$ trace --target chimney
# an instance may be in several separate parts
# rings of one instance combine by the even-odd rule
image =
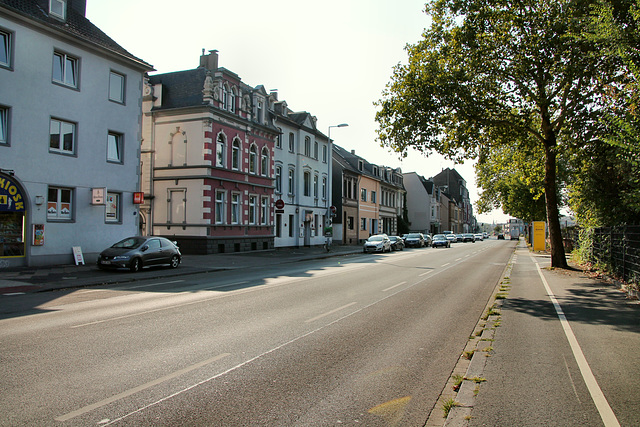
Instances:
[[[210,50],[208,55],[204,55],[205,49],[203,49],[202,54],[200,58],[200,66],[210,71],[215,72],[218,67],[218,50]]]
[[[353,148],[351,151],[352,156],[353,155],[355,155],[355,151]]]

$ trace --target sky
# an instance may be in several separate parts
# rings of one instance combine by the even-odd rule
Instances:
[[[379,100],[386,85],[390,82],[394,65],[407,62],[406,45],[416,43],[430,23],[423,0],[325,0],[312,2],[305,0],[243,0],[223,1],[199,0],[87,0],[87,18],[129,52],[152,65],[157,71],[149,74],[163,73],[197,68],[202,50],[218,50],[219,65],[239,75],[243,82],[254,87],[262,84],[267,91],[277,90],[279,99],[284,100],[293,111],[306,111],[318,118],[318,129],[326,135],[330,126],[346,123],[350,126],[331,129],[331,137],[335,143],[374,164],[401,168],[403,172],[415,172],[429,179],[447,167],[455,168],[466,181],[472,202],[479,200],[472,160],[458,165],[438,155],[425,156],[413,151],[404,159],[380,145],[376,138],[375,102]],[[474,204],[475,217],[481,222],[504,222],[508,217],[500,211],[479,215]]]

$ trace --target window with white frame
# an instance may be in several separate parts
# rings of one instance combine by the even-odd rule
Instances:
[[[236,137],[233,141],[232,148],[232,169],[234,170],[238,170],[240,169],[241,159],[241,147],[240,142]]]
[[[294,195],[295,193],[295,185],[294,187],[295,181],[295,169],[289,169],[288,174],[288,194],[290,195]]]
[[[308,157],[312,156],[311,155],[311,140],[309,136],[307,136],[305,137],[304,146],[304,155]]]
[[[168,189],[168,223],[175,224],[186,224],[186,189]]]
[[[109,100],[120,103],[125,103],[125,76],[119,73],[110,70],[109,79]]]
[[[0,67],[11,68],[12,64],[13,48],[13,33],[0,28]]]
[[[318,175],[314,175],[313,182],[314,198],[317,199],[318,199],[318,195],[319,187],[318,188],[319,183],[318,179]]]
[[[73,190],[69,188],[51,187],[48,188],[47,211],[47,220],[72,220],[73,216],[73,208],[72,204],[73,194]]]
[[[249,196],[249,224],[253,225],[257,224],[257,196]]]
[[[365,218],[361,218],[361,230],[366,230],[367,224],[367,219]]]
[[[216,167],[225,167],[225,150],[226,140],[224,135],[221,133],[217,135],[216,144]]]
[[[294,133],[290,132],[289,135],[289,152],[295,152],[295,137]]]
[[[221,224],[225,223],[225,191],[216,191],[215,198],[215,224]]]
[[[256,111],[256,120],[258,123],[262,123],[263,121],[263,102],[262,100],[258,100],[257,102]]]
[[[261,157],[261,172],[262,176],[268,176],[269,168],[269,151],[267,147],[266,146],[262,148]]]
[[[275,167],[275,189],[276,193],[282,193],[282,167],[278,165],[278,166]]]
[[[241,197],[239,193],[232,193],[231,198],[231,223],[234,224],[239,224],[240,222],[240,207]]]
[[[117,163],[123,163],[123,135],[115,132],[108,132],[107,151],[107,161]]]
[[[229,109],[228,104],[228,88],[226,84],[224,84],[222,88],[222,108],[226,110],[228,110]]]
[[[112,223],[121,223],[121,194],[112,192],[107,192],[106,201],[105,218],[105,222]]]
[[[267,197],[262,197],[261,200],[261,224],[263,225],[267,225],[269,221],[269,198]]]
[[[361,188],[361,201],[367,202],[367,189],[365,188]]]
[[[281,149],[282,147],[282,129],[280,128],[278,128],[279,134],[276,136],[275,145],[276,148]]]
[[[10,108],[0,105],[0,145],[9,145],[9,124]]]
[[[253,174],[257,174],[257,148],[255,144],[253,144],[250,149],[249,156],[249,172]]]
[[[66,21],[67,0],[49,0],[49,13],[53,16]]]
[[[371,191],[371,203],[377,203],[377,192],[375,191]]]
[[[235,88],[231,88],[228,95],[229,96],[229,100],[228,111],[233,112],[231,113],[235,112],[236,96]]]
[[[304,196],[310,196],[311,188],[311,174],[309,171],[305,171],[303,175],[303,186]]]
[[[314,141],[314,159],[318,160],[319,158],[319,146],[317,141]]]
[[[52,118],[50,121],[50,132],[49,151],[52,152],[67,154],[74,154],[76,146],[76,125],[73,123]]]
[[[322,198],[325,199],[327,198],[327,179],[328,178],[324,177],[322,179]]]
[[[60,84],[71,87],[78,88],[79,61],[78,59],[65,53],[55,51],[53,57],[53,81]]]
[[[327,163],[328,159],[328,146],[323,144],[322,150],[323,154],[323,163]]]

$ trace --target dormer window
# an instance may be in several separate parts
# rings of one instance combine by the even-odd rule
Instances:
[[[262,123],[263,119],[263,103],[260,99],[258,102],[257,100],[256,117],[258,123]]]
[[[67,0],[49,0],[49,11],[50,15],[57,18],[62,20],[66,20]]]

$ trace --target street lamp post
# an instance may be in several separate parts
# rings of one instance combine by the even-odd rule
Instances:
[[[333,150],[332,145],[332,141],[330,137],[331,132],[331,128],[337,128],[350,126],[346,123],[341,123],[341,124],[329,126],[328,129],[328,160],[328,173],[327,206],[327,217],[332,224],[332,213],[329,206],[332,206],[332,156]],[[331,245],[332,237],[327,236],[325,246],[327,251],[329,250]]]

